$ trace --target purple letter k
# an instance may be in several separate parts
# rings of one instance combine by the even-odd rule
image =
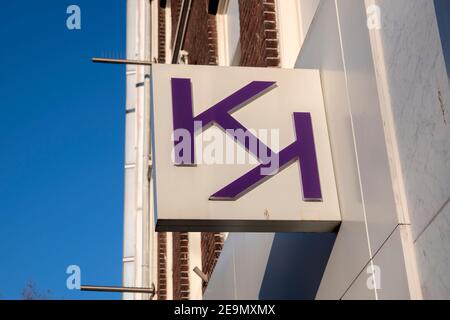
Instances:
[[[279,168],[275,168],[274,175],[262,175],[261,172],[262,165],[258,166],[223,188],[210,197],[210,200],[235,200],[272,177],[277,173],[288,166],[294,161],[299,160],[303,192],[303,199],[306,201],[321,201],[322,197],[313,134],[311,116],[309,113],[294,113],[294,122],[297,140],[279,152]]]
[[[232,117],[231,113],[242,107],[274,86],[275,82],[268,82],[254,81],[234,93],[194,118],[193,112],[191,79],[172,78],[172,94],[173,122],[174,130],[182,130],[188,133],[190,151],[175,155],[175,164],[180,165],[195,165],[194,142],[195,131],[215,123],[228,132],[241,129],[251,135],[245,127]],[[262,164],[242,176],[211,196],[210,200],[235,200],[273,176],[293,162],[299,160],[303,193],[303,200],[308,201],[322,201],[322,196],[313,133],[311,117],[310,113],[294,113],[294,122],[296,133],[296,141],[279,152],[279,165],[274,169],[272,174],[262,174],[262,167],[267,168],[267,163]],[[241,142],[239,137],[234,136],[235,140],[243,145],[248,151],[261,160],[258,148],[264,147],[268,155],[272,160],[273,152],[258,139],[253,137],[258,143],[256,150],[250,146],[250,142],[243,137]],[[200,128],[195,128],[194,122],[201,122]],[[183,141],[174,141],[176,146]]]

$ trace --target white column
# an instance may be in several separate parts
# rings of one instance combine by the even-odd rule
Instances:
[[[150,67],[146,66],[127,66],[126,119],[125,168],[124,231],[123,286],[144,287],[150,287],[153,281],[150,254],[150,249],[153,245],[152,221],[150,216],[150,199],[148,173],[150,161]],[[151,61],[151,13],[149,1],[127,0],[127,59]],[[148,295],[140,294],[131,294],[125,293],[123,299],[149,299]]]

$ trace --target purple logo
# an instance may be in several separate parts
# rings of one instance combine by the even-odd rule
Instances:
[[[296,140],[278,153],[274,152],[234,118],[230,115],[276,87],[276,82],[253,81],[198,115],[194,116],[193,111],[192,88],[191,79],[172,78],[172,100],[174,132],[185,132],[186,134],[180,135],[174,140],[175,164],[179,166],[192,166],[196,165],[195,150],[195,134],[215,124],[222,128],[226,133],[242,131],[247,133],[243,135],[232,135],[232,138],[258,159],[261,164],[210,196],[210,200],[236,200],[260,184],[263,183],[294,162],[298,160],[300,165],[300,176],[303,192],[302,198],[306,201],[322,201],[322,196],[310,113],[293,113],[293,123],[296,134]]]

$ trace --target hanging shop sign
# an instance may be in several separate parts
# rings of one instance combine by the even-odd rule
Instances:
[[[288,70],[269,68],[220,67],[175,65],[153,65],[152,70],[152,100],[151,113],[153,206],[157,231],[188,231],[279,232],[286,231],[325,232],[334,230],[340,223],[340,214],[319,72],[315,70]]]

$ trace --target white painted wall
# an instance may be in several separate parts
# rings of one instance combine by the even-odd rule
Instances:
[[[149,164],[149,144],[150,139],[149,130],[150,116],[149,112],[150,100],[150,68],[146,66],[127,66],[126,119],[125,166],[124,231],[123,274],[123,285],[129,287],[138,287],[149,288],[154,281],[155,275],[154,260],[151,253],[156,244],[154,234],[149,231],[152,227],[153,222],[150,213],[151,200],[149,196],[149,184],[147,179]],[[146,61],[151,60],[152,53],[151,48],[151,12],[149,3],[137,0],[127,0],[127,58],[130,59]],[[123,299],[148,299],[149,295],[125,293]]]
[[[387,299],[398,299],[421,298],[421,292],[417,285],[417,275],[410,229],[405,218],[398,175],[395,159],[395,151],[390,134],[390,124],[386,118],[385,107],[380,102],[379,85],[374,64],[371,40],[367,24],[365,3],[358,0],[341,1],[323,0],[314,21],[299,60],[301,66],[310,65],[317,67],[317,62],[321,65],[323,85],[331,133],[343,222],[320,287],[317,298],[322,299],[356,298]],[[371,279],[373,270],[381,270],[375,274],[375,280],[380,283],[380,287],[373,290],[367,286],[367,281]],[[350,137],[353,141],[353,147],[349,145]]]
[[[428,0],[349,0],[345,1],[322,0],[313,19],[305,40],[296,67],[320,69],[343,222],[335,243],[316,298],[321,299],[391,299],[450,298],[450,278],[448,271],[450,256],[450,158],[450,134],[448,113],[450,93],[435,17],[433,2]],[[249,286],[240,288],[236,279],[245,274],[253,285],[261,283],[260,271],[250,274],[245,271],[249,266],[236,259],[236,251],[253,250],[262,254],[270,250],[263,240],[272,241],[269,234],[255,242],[231,234],[207,291],[207,298],[238,298],[245,295],[247,287],[252,291],[251,298],[257,298],[259,287]],[[366,25],[366,8],[375,3],[381,8],[381,29],[369,31]],[[367,284],[378,266],[380,271],[373,279],[381,285],[375,290],[370,289]],[[268,267],[264,259],[258,259],[257,270]]]
[[[297,66],[320,68],[330,133],[335,170],[343,222],[339,233],[318,293],[318,298],[333,299],[340,299],[371,258],[370,249],[366,225],[365,209],[361,192],[361,186],[355,142],[350,105],[347,78],[341,38],[335,1],[323,1],[319,7],[298,60]],[[366,292],[364,296],[375,298],[375,292]]]
[[[226,299],[231,300],[243,299],[258,300],[260,290],[274,237],[274,233],[229,233],[227,240],[226,240],[219,259],[209,283],[205,295],[206,300]]]
[[[380,86],[386,107],[390,112],[389,114],[394,144],[397,150],[396,156],[399,174],[404,184],[404,200],[411,227],[411,236],[414,246],[420,278],[420,285],[425,299],[450,299],[450,276],[448,269],[450,258],[450,151],[450,118],[449,114],[450,92],[436,19],[433,1],[423,0],[377,0],[370,2],[379,6],[382,14],[382,28],[373,34],[374,49]]]
[[[321,0],[284,0],[282,1],[276,1],[277,25],[279,40],[279,45],[281,60],[281,66],[284,68],[293,68],[297,59],[301,47],[305,39],[314,16]]]

